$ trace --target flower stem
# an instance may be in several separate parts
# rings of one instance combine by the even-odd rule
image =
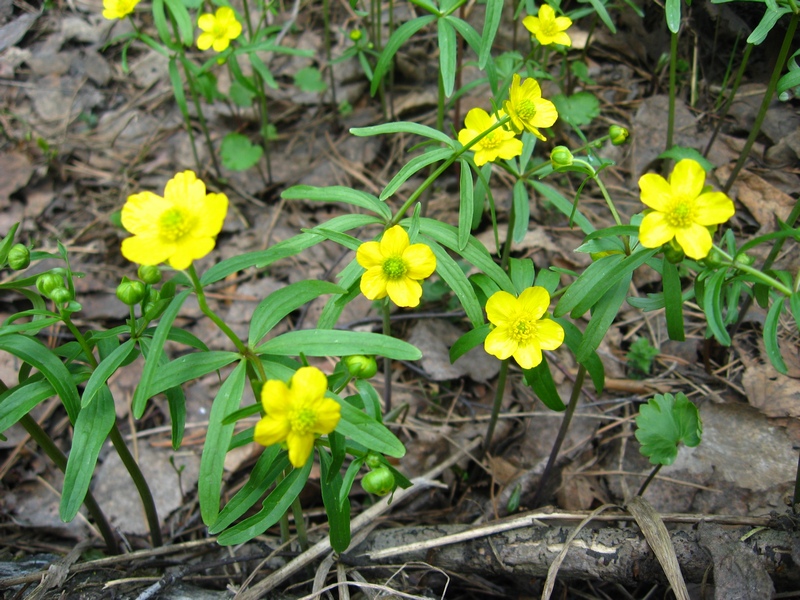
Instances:
[[[564,441],[579,400],[581,391],[587,371],[586,367],[582,363],[579,367],[573,387],[569,403],[566,409],[560,428],[553,446],[546,466],[540,479],[538,489],[531,504],[532,507],[537,507],[543,495],[559,453]]]
[[[668,115],[668,120],[666,136],[666,146],[665,150],[669,150],[673,145],[674,124],[675,116],[676,77],[678,38],[678,32],[671,33],[670,48],[669,77],[669,92]]]
[[[787,59],[788,55],[800,17],[800,12],[794,12],[789,23],[779,54],[758,113],[749,135],[735,166],[723,188],[723,192],[728,193],[749,155],[751,149],[760,131],[762,124],[772,100],[780,76]]]
[[[597,184],[602,194],[617,225],[622,225],[622,221],[608,192],[604,184],[598,174],[596,172],[593,178]],[[628,237],[623,236],[623,242],[626,255],[630,255],[630,245]]]
[[[186,270],[193,284],[198,301],[198,305],[203,313],[216,324],[219,329],[232,341],[238,352],[244,356],[249,356],[250,352],[243,342],[239,338],[230,328],[208,305],[202,285],[193,264]]]
[[[303,510],[298,496],[292,501],[292,512],[294,517],[297,536],[300,547],[302,552],[308,550],[309,546],[305,523],[303,514]]]
[[[384,394],[385,414],[391,411],[392,392],[391,379],[391,359],[385,356],[383,360],[384,382]],[[391,319],[389,299],[385,298],[383,303],[382,310],[382,332],[386,337],[391,337]]]
[[[501,407],[509,368],[510,358],[502,360],[498,377],[495,394],[494,404],[493,404],[491,416],[482,448],[479,457],[479,461],[483,458],[490,447]]]
[[[751,43],[747,43],[745,49],[740,68],[733,83],[728,97],[721,111],[717,116],[718,120],[714,130],[704,151],[702,156],[707,157],[714,142],[728,113],[737,92],[748,63],[754,45]]]
[[[152,541],[154,547],[159,547],[163,545],[158,514],[152,494],[145,478],[126,444],[115,421],[109,434],[114,447],[132,479],[136,487],[142,502]]]
[[[653,468],[648,476],[642,484],[639,489],[636,495],[638,496],[642,496],[649,485],[658,473],[663,466],[663,464],[658,464]]]
[[[19,421],[30,436],[62,472],[66,472],[67,458],[55,444],[51,438],[29,414],[25,414]],[[84,502],[95,522],[106,544],[107,550],[112,554],[120,554],[120,549],[114,533],[105,516],[91,492],[87,491]]]
[[[730,261],[728,266],[750,275],[788,297],[792,295],[792,290],[776,279],[750,266],[741,263],[719,248],[715,246],[714,247],[726,260]]]

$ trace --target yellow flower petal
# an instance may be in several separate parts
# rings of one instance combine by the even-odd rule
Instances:
[[[520,295],[518,299],[519,306],[519,310],[525,313],[531,318],[536,320],[541,319],[549,307],[550,301],[550,296],[547,290],[540,286],[526,288]]]
[[[289,459],[291,463],[296,469],[304,466],[308,460],[312,452],[315,438],[313,434],[309,433],[305,434],[301,434],[291,431],[287,436],[286,441],[289,451]]]
[[[490,128],[495,122],[483,108],[472,108],[467,114],[465,121],[465,127],[478,132],[482,132]]]
[[[517,350],[512,354],[517,363],[524,369],[531,369],[539,365],[542,361],[542,350],[538,342],[532,342],[525,345],[520,345]]]
[[[198,21],[198,27],[205,32],[209,32],[213,30],[216,22],[214,15],[210,13],[206,13],[199,16]]]
[[[420,243],[408,246],[402,253],[402,257],[407,266],[406,276],[412,279],[419,280],[427,278],[431,276],[435,270],[436,266],[436,258],[429,246]]]
[[[328,398],[323,398],[318,404],[315,409],[317,414],[317,421],[315,426],[313,432],[317,434],[327,434],[333,431],[336,427],[341,418],[341,407],[335,400]]]
[[[128,260],[137,264],[149,266],[154,266],[166,261],[174,251],[174,244],[163,244],[157,236],[134,236],[123,240],[121,246],[121,253]]]
[[[570,47],[572,43],[571,39],[567,33],[562,31],[554,34],[551,39],[551,43],[565,46]]]
[[[207,194],[204,198],[197,199],[199,208],[198,212],[201,217],[198,221],[193,234],[199,237],[207,237],[214,238],[221,232],[226,216],[229,202],[226,195],[219,193]]]
[[[384,232],[383,236],[380,242],[380,251],[384,258],[402,256],[403,251],[409,246],[409,237],[407,233],[402,227],[395,225]]]
[[[484,348],[487,353],[494,356],[500,360],[504,360],[510,357],[518,348],[518,344],[509,336],[506,328],[502,327],[497,327],[490,332],[487,336],[484,343]]]
[[[294,402],[300,402],[309,403],[323,397],[327,389],[327,378],[323,372],[315,367],[302,367],[296,371],[291,380],[291,394]]]
[[[398,280],[390,280],[386,282],[386,291],[391,300],[399,307],[414,307],[419,305],[422,293],[421,285],[415,280],[405,277]]]
[[[380,244],[375,241],[370,241],[361,244],[357,250],[356,259],[359,265],[367,269],[375,267],[381,267],[383,263],[384,257],[380,249]]]
[[[137,235],[158,236],[158,221],[152,217],[172,207],[168,201],[150,192],[143,192],[129,196],[121,212],[121,222],[124,228],[130,233]]]
[[[541,349],[546,350],[554,350],[562,345],[565,337],[565,333],[563,327],[558,323],[551,319],[541,319],[537,324],[537,334],[540,344]]]
[[[713,243],[711,236],[707,228],[701,225],[695,223],[689,228],[683,228],[676,231],[675,238],[687,256],[693,259],[698,260],[706,257],[710,251]]]
[[[283,442],[286,438],[290,431],[289,422],[285,417],[281,418],[277,418],[270,415],[259,420],[255,426],[254,437],[255,442],[264,446],[270,446],[277,443]]]
[[[492,324],[500,326],[514,319],[520,310],[519,300],[509,293],[504,291],[497,291],[487,300],[486,307],[487,318]]]
[[[290,392],[288,386],[283,381],[277,380],[269,380],[264,383],[261,392],[261,403],[265,412],[270,415],[286,415],[290,401]]]
[[[638,183],[641,191],[640,198],[645,205],[658,211],[668,211],[672,202],[672,188],[668,182],[660,175],[652,173],[648,173],[641,176]]]
[[[196,238],[192,236],[186,236],[182,239],[180,244],[175,243],[175,250],[168,260],[169,265],[176,270],[187,270],[194,260],[199,259],[207,255],[214,247],[215,243],[214,239],[206,237],[202,238]]]
[[[705,183],[706,175],[705,171],[699,163],[690,159],[683,159],[676,164],[669,178],[669,183],[675,196],[679,196],[692,199],[696,198],[701,194]]]
[[[387,280],[383,272],[381,267],[375,267],[366,271],[361,278],[360,288],[363,295],[370,300],[377,300],[386,297],[387,293]]]
[[[558,113],[556,107],[551,101],[544,99],[535,100],[536,112],[534,119],[533,117],[532,124],[536,127],[543,128],[550,127],[555,123],[558,117]]]
[[[651,212],[644,217],[640,226],[639,237],[640,243],[647,248],[657,248],[668,242],[675,237],[675,231],[668,223],[663,213],[659,212]]]
[[[708,192],[699,196],[695,202],[695,210],[694,214],[695,222],[704,226],[716,225],[724,222],[731,218],[735,212],[734,202],[722,192]]]

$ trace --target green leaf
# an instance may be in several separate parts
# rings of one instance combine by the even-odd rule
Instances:
[[[84,410],[87,405],[91,403],[95,396],[105,385],[109,377],[114,374],[119,367],[128,357],[135,348],[135,339],[130,339],[119,346],[95,368],[84,390],[81,400],[81,406]]]
[[[568,123],[576,127],[579,127],[590,124],[592,120],[600,115],[600,105],[599,101],[595,95],[586,91],[583,91],[567,96],[560,94],[553,96],[551,100],[557,109],[559,117]]]
[[[620,254],[612,254],[599,258],[587,267],[584,271],[566,290],[554,309],[553,314],[558,317],[571,312],[578,303],[588,297],[593,287],[604,281],[608,280],[611,270],[621,264],[625,256]],[[595,302],[600,297],[594,297]]]
[[[305,304],[325,294],[345,294],[346,290],[330,282],[315,280],[304,280],[293,283],[270,294],[259,303],[251,317],[248,344],[254,346],[276,325],[285,317]]]
[[[589,234],[596,230],[594,227],[582,213],[578,209],[574,207],[572,202],[568,200],[562,195],[549,185],[533,180],[529,180],[529,184],[539,193],[552,203],[561,213],[568,217],[572,216],[572,220],[581,230],[585,234]]]
[[[665,310],[665,314],[669,339],[677,341],[685,341],[683,306],[683,298],[681,284],[677,266],[664,258],[662,265],[662,275],[664,294]]]
[[[387,221],[391,219],[392,215],[391,209],[376,197],[365,192],[342,186],[319,187],[304,185],[297,185],[282,191],[281,197],[288,200],[303,199],[328,203],[335,202],[340,202],[356,206],[377,214]]]
[[[796,327],[800,330],[800,292],[794,292],[789,298],[790,310],[795,322]]]
[[[181,356],[160,367],[151,384],[148,393],[150,397],[191,380],[196,379],[221,368],[240,358],[239,353],[226,351],[210,351],[193,353]]]
[[[272,74],[267,66],[260,57],[256,54],[256,50],[248,52],[248,57],[252,66],[261,77],[266,85],[272,89],[277,90],[279,87]]]
[[[513,192],[514,225],[513,229],[512,238],[515,243],[521,243],[528,231],[530,216],[530,199],[523,180],[519,179],[514,183]]]
[[[576,354],[576,359],[579,363],[583,363],[589,359],[607,333],[625,300],[632,277],[632,273],[627,273],[622,277],[602,296],[593,309],[592,317],[584,332],[584,338]]]
[[[457,58],[456,33],[454,28],[449,22],[449,17],[444,17],[437,20],[440,71],[439,75],[442,81],[444,94],[447,99],[452,95],[454,90]]]
[[[446,282],[458,299],[474,328],[484,324],[483,311],[472,286],[458,263],[435,241],[429,238],[425,241],[432,251],[436,258],[436,272]]]
[[[155,394],[148,394],[153,381],[162,365],[160,359],[163,355],[164,347],[174,320],[190,292],[186,290],[175,297],[163,314],[152,338],[150,352],[145,355],[146,362],[132,400],[132,411],[135,418],[139,419],[144,412],[146,401]]]
[[[712,163],[704,156],[700,152],[693,148],[678,146],[673,146],[659,155],[658,158],[663,159],[670,159],[676,162],[685,159],[690,159],[700,164],[703,169],[707,172],[712,171],[716,166]]]
[[[721,344],[728,347],[732,341],[726,329],[722,313],[722,288],[726,278],[727,273],[727,269],[721,269],[713,273],[708,279],[706,283],[703,295],[703,304],[702,308],[707,318],[708,326],[712,333]]]
[[[236,520],[248,511],[257,501],[263,497],[267,490],[272,484],[289,466],[288,453],[276,444],[265,449],[251,470],[248,480],[223,509],[214,523],[209,526],[209,533],[214,535],[227,528]]]
[[[646,404],[641,406],[639,414],[636,418],[637,429],[635,435],[641,445],[640,452],[650,459],[651,464],[671,465],[677,456],[677,444],[682,443],[689,447],[695,447],[700,443],[702,435],[702,423],[696,407],[682,392],[674,396],[672,394],[656,395]]]
[[[319,454],[320,458],[321,478],[321,493],[329,524],[329,537],[331,546],[335,552],[344,552],[350,544],[351,535],[350,528],[350,502],[346,496],[340,499],[339,494],[343,481],[338,470],[332,472],[333,460],[328,451],[321,449]]]
[[[263,533],[270,527],[279,521],[282,516],[289,508],[305,486],[314,462],[312,453],[306,463],[302,468],[292,470],[275,488],[264,501],[261,510],[256,514],[220,534],[217,541],[222,546],[241,544],[246,542]]]
[[[52,385],[40,374],[35,374],[20,384],[0,394],[0,434],[20,420],[23,415],[27,414],[41,402],[55,395]],[[76,386],[89,378],[89,372],[82,372],[71,376],[72,383]]]
[[[312,66],[308,66],[297,71],[294,77],[294,83],[303,92],[319,93],[323,92],[328,88],[327,83],[323,80],[321,72],[317,68]]]
[[[458,249],[463,250],[467,244],[471,233],[475,209],[474,202],[474,187],[471,169],[467,160],[459,159],[460,177],[460,184],[458,232]]]
[[[784,307],[784,302],[783,295],[773,300],[772,304],[769,309],[764,323],[763,336],[766,352],[773,367],[779,372],[786,375],[788,371],[786,364],[781,354],[778,338],[778,328],[780,316]]]
[[[503,0],[487,0],[485,9],[486,11],[481,39],[478,65],[481,70],[485,68],[491,56],[492,45],[500,24],[504,4]]]
[[[606,9],[604,0],[588,0],[594,9],[596,13],[611,32],[612,34],[616,34],[616,28],[611,18]]]
[[[381,52],[377,63],[375,67],[371,84],[370,91],[371,96],[375,95],[385,75],[392,64],[395,55],[400,48],[411,36],[424,27],[436,20],[436,15],[425,15],[408,21],[399,27],[394,31]]]
[[[419,171],[436,162],[448,159],[452,156],[453,150],[449,148],[436,148],[413,158],[406,163],[388,183],[380,195],[380,199],[383,201],[392,196],[401,186],[404,182]]]
[[[235,424],[223,425],[223,419],[238,408],[242,398],[247,367],[247,362],[242,359],[221,386],[212,404],[207,431],[200,463],[198,486],[198,495],[203,522],[207,525],[213,524],[218,519],[225,459],[234,430]]]
[[[786,6],[775,7],[775,8],[769,6],[769,2],[767,2],[766,11],[758,25],[753,31],[747,39],[747,43],[758,45],[762,43],[780,18],[784,15],[792,12],[792,9]]]
[[[398,458],[405,456],[405,448],[400,440],[387,428],[368,415],[347,402],[336,398],[341,407],[341,418],[335,431],[347,437],[352,441],[374,451]]]
[[[438,130],[428,126],[412,122],[392,122],[384,124],[373,126],[349,129],[351,134],[358,137],[363,137],[386,134],[397,133],[407,133],[424,137],[441,142],[445,144],[454,150],[458,148],[455,140]]]
[[[469,331],[461,336],[450,348],[449,355],[451,364],[456,362],[462,356],[485,341],[485,339],[492,328],[492,324],[486,323],[478,327]]]
[[[665,9],[667,26],[671,33],[677,34],[680,29],[681,15],[681,2],[684,0],[666,0]]]
[[[228,133],[223,139],[220,152],[224,168],[239,172],[247,170],[257,164],[263,154],[263,147],[253,144],[247,136],[237,133]]]
[[[521,294],[526,289],[533,286],[535,274],[535,270],[533,262],[530,258],[519,259],[511,257],[509,260],[509,273],[516,290],[517,295]]]
[[[95,467],[99,453],[116,419],[114,399],[107,387],[103,386],[99,391],[97,399],[81,410],[75,423],[72,446],[68,459],[64,477],[64,481],[59,513],[62,520],[67,523],[75,517],[87,493]]]
[[[191,47],[193,43],[193,38],[194,32],[192,22],[187,9],[181,0],[163,0],[178,27],[181,43],[187,47]]]
[[[0,267],[6,264],[9,252],[11,248],[14,244],[15,234],[19,226],[19,222],[13,224],[6,235],[0,243]]]
[[[55,354],[39,341],[23,335],[11,334],[7,335],[0,335],[0,350],[6,351],[39,370],[48,381],[61,400],[67,412],[71,423],[75,423],[80,412],[80,399],[74,382],[66,366],[59,360]]]
[[[599,394],[603,392],[605,380],[605,373],[603,363],[595,351],[592,351],[584,360],[580,362],[587,370],[589,374],[596,392]],[[565,342],[568,347],[576,356],[583,343],[584,336],[580,329],[564,317],[552,319],[563,327],[565,332]]]
[[[324,329],[326,330],[300,330],[287,332],[270,340],[255,349],[257,354],[269,354],[283,356],[344,356],[354,354],[379,355],[398,360],[417,360],[421,358],[421,351],[405,341],[374,333]]]
[[[532,369],[524,370],[525,382],[533,390],[535,394],[549,409],[559,412],[566,410],[566,406],[561,399],[552,376],[546,356],[543,355],[541,363]]]

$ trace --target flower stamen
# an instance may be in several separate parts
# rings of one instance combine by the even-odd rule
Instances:
[[[193,226],[193,221],[191,215],[184,209],[180,207],[172,207],[163,212],[159,220],[159,230],[161,237],[169,241],[175,241],[181,238],[191,230]]]

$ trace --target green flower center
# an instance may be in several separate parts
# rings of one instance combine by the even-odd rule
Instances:
[[[531,120],[536,114],[536,109],[535,105],[533,101],[529,99],[522,99],[519,103],[516,108],[517,113],[520,119],[527,121]]]
[[[496,136],[497,131],[493,131],[487,135],[482,139],[481,144],[482,149],[493,149],[500,145],[502,141]]]
[[[216,19],[214,25],[212,32],[213,37],[217,39],[228,39],[228,23],[220,19]]]
[[[690,202],[683,200],[675,204],[666,215],[667,223],[674,228],[685,228],[690,227],[694,220],[693,218],[694,214],[693,208]]]
[[[178,207],[173,207],[163,212],[159,219],[159,230],[161,237],[169,241],[175,241],[187,234],[192,229],[193,223],[192,217],[185,209]]]
[[[399,256],[393,256],[395,257],[390,257],[384,260],[382,267],[384,274],[388,280],[395,281],[404,277],[408,270],[408,268],[404,260]]]
[[[311,432],[317,421],[317,414],[313,409],[307,408],[300,408],[290,412],[289,417],[289,421],[292,431],[302,435]]]
[[[509,335],[513,340],[519,344],[524,344],[533,338],[535,338],[538,332],[537,324],[537,320],[531,318],[527,316],[520,316],[513,322],[509,328]]]

